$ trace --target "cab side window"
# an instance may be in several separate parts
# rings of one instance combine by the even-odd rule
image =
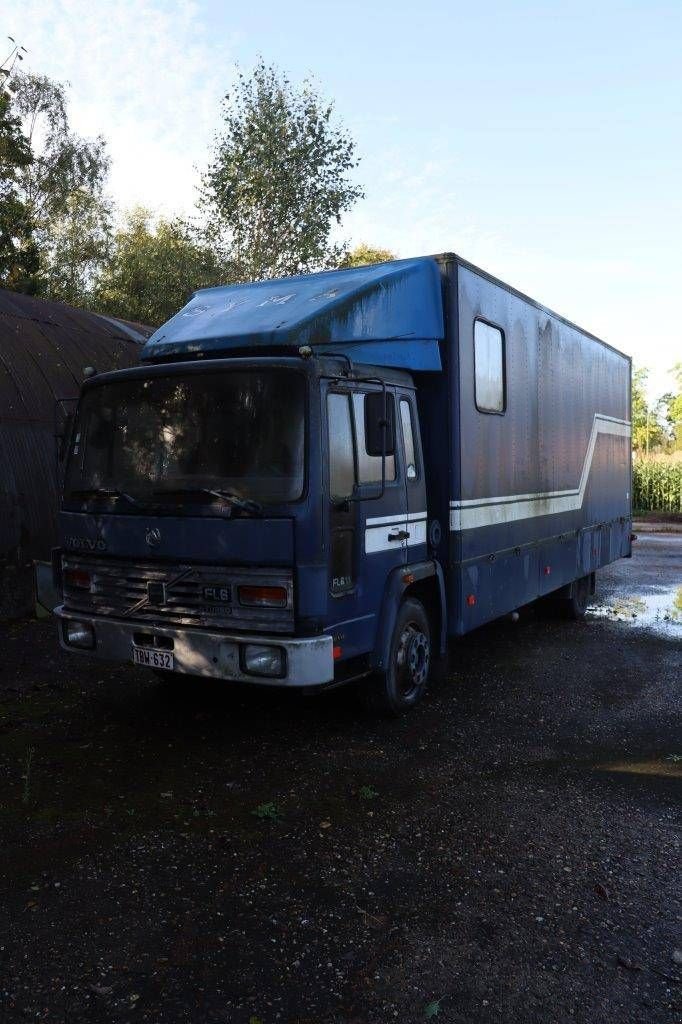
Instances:
[[[400,413],[404,445],[406,475],[407,481],[415,481],[418,477],[418,470],[412,419],[412,411],[410,402],[406,399],[400,399]]]
[[[365,430],[365,393],[353,393],[353,400],[354,417],[358,457],[358,480],[360,484],[381,482],[382,474],[382,460],[381,456],[368,455],[366,447]],[[386,466],[385,475],[386,481],[394,481],[396,477],[395,455],[386,456]],[[387,398],[387,403],[394,403],[393,395],[389,394]]]
[[[349,394],[329,393],[327,399],[330,470],[330,494],[333,499],[347,499],[352,495],[356,482],[356,472],[351,414],[350,398]]]

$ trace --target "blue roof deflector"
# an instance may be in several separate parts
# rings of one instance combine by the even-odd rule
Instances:
[[[140,355],[145,360],[204,353],[214,356],[280,346],[290,350],[308,344],[321,355],[326,351],[346,352],[354,361],[415,369],[440,370],[439,342],[444,336],[440,271],[434,259],[426,257],[363,267],[196,291],[188,304],[149,338]]]

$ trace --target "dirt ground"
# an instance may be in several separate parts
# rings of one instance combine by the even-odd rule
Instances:
[[[437,1017],[444,1022],[668,1024],[682,1020],[682,954],[679,837],[682,760],[682,590],[682,535],[640,535],[634,557],[601,573],[597,603],[586,624],[549,620],[532,610],[479,631],[453,647],[450,677],[406,720],[368,721],[348,692],[313,698],[195,683],[174,691],[143,670],[96,663],[59,651],[49,620],[1,628],[0,703],[0,1021],[285,1024],[417,1022]]]

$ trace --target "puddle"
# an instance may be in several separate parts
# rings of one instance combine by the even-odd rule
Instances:
[[[610,772],[676,778],[682,778],[682,755],[673,755],[668,757],[638,762],[617,762],[595,766],[597,771],[606,771]]]
[[[603,618],[615,622],[623,622],[636,626],[653,628],[657,631],[682,637],[682,587],[662,590],[650,594],[620,598],[604,605],[592,605],[588,607],[588,616],[592,618]]]

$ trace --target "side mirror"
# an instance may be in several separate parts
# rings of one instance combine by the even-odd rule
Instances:
[[[381,391],[365,394],[365,446],[368,455],[380,457],[384,454],[390,456],[395,454],[395,412],[393,395]]]

